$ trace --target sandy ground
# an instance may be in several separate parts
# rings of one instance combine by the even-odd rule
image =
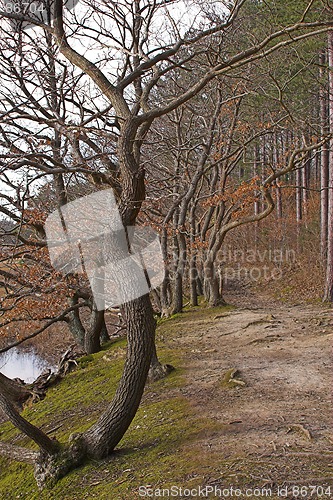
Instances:
[[[333,497],[332,361],[333,319],[332,309],[311,305],[282,305],[262,296],[259,300],[246,290],[227,293],[228,302],[237,304],[238,308],[225,315],[217,315],[205,320],[198,318],[179,339],[187,355],[187,384],[182,392],[200,415],[216,422],[218,429],[205,431],[199,443],[199,453],[212,454],[212,464],[216,463],[215,478],[210,471],[205,480],[206,484],[222,485],[245,484],[253,487],[295,485],[308,487],[312,485],[332,486],[331,493]],[[232,368],[238,369],[235,382],[221,384],[225,373]],[[330,498],[319,490],[308,491],[308,498]],[[228,467],[219,467],[219,460],[228,462]]]

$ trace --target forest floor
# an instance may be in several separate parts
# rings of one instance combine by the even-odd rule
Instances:
[[[164,380],[148,384],[137,416],[114,456],[101,463],[89,463],[60,481],[52,491],[38,492],[29,466],[16,464],[0,459],[0,498],[53,499],[90,499],[135,500],[149,496],[154,498],[171,496],[171,486],[176,488],[174,498],[199,498],[200,488],[208,487],[206,498],[234,498],[240,496],[244,498],[333,498],[332,354],[333,324],[332,310],[320,304],[283,303],[257,292],[237,286],[226,291],[226,299],[230,306],[213,309],[204,307],[186,308],[184,312],[160,323],[157,338],[162,361],[175,364],[176,370]],[[120,376],[125,352],[125,340],[119,340],[108,346],[108,350],[83,359],[78,369],[49,391],[45,400],[25,410],[23,415],[65,443],[70,433],[85,430],[106,406],[114,391]],[[6,423],[0,427],[1,439],[25,446],[30,444]]]
[[[246,483],[260,487],[274,485],[277,492],[277,486],[303,486],[308,488],[308,498],[320,498],[322,489],[309,489],[310,485],[333,486],[333,429],[332,398],[333,382],[332,359],[333,321],[332,309],[318,305],[300,304],[288,305],[245,289],[235,289],[226,294],[227,303],[238,304],[237,309],[203,319],[200,315],[186,324],[186,332],[176,338],[181,343],[186,361],[186,386],[182,391],[198,414],[219,424],[216,431],[203,431],[200,445],[202,453],[210,453],[214,456],[221,456],[235,462],[229,470],[220,471],[220,476],[209,482],[217,486],[232,484],[239,481],[243,474]],[[253,472],[249,472],[249,463],[253,463]],[[200,444],[196,440],[195,449]]]

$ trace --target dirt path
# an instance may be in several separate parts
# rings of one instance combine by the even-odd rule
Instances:
[[[268,485],[333,485],[332,368],[333,317],[331,309],[309,305],[282,305],[268,299],[261,299],[259,306],[249,294],[244,292],[229,296],[229,302],[242,303],[247,308],[239,308],[229,313],[193,320],[179,340],[187,354],[188,382],[183,391],[199,414],[216,423],[216,430],[208,429],[200,439],[198,452],[212,455],[212,464],[216,464],[216,478],[210,474],[205,483],[228,486],[232,484],[249,485],[253,487]],[[228,462],[228,468],[217,465],[221,459]],[[312,499],[321,496],[314,492]]]

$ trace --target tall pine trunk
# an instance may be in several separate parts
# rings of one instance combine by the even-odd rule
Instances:
[[[324,144],[321,149],[320,160],[320,178],[321,200],[321,208],[320,212],[321,216],[320,230],[321,236],[321,257],[323,262],[326,262],[327,244],[328,220],[328,183],[329,161],[329,150],[327,144]],[[328,112],[327,91],[327,87],[325,79],[326,73],[323,68],[326,62],[325,51],[320,54],[320,74],[321,86],[319,95],[320,105],[320,112],[321,134],[324,136],[328,131]]]
[[[333,139],[330,140],[329,163],[328,196],[328,224],[327,247],[326,281],[324,295],[324,299],[333,303]],[[329,32],[328,37],[328,53],[329,75],[329,120],[330,132],[333,133],[333,32]]]

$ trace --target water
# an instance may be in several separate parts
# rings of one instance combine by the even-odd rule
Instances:
[[[10,378],[15,378],[17,377],[23,380],[27,383],[31,383],[43,372],[50,367],[48,362],[33,351],[25,351],[17,348],[13,348],[6,352],[1,354],[0,355],[0,369],[1,373]]]

